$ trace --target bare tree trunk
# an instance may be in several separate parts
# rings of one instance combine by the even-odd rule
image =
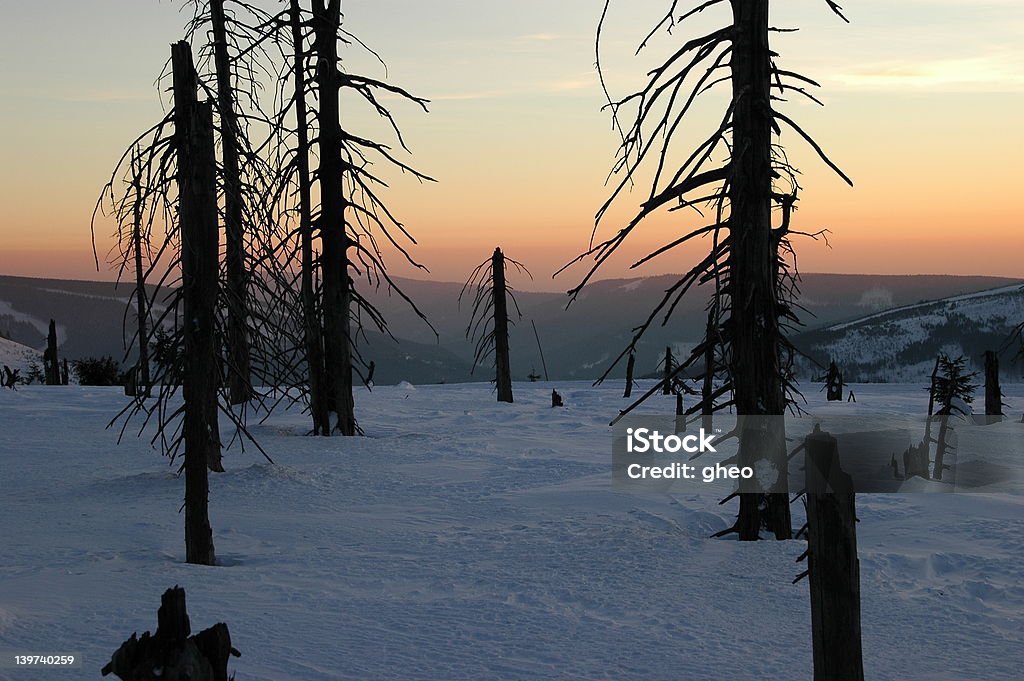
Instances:
[[[673,354],[670,346],[666,346],[663,371],[663,394],[668,396],[671,392],[671,382],[673,366]]]
[[[147,322],[148,306],[142,255],[143,243],[142,235],[143,211],[143,201],[141,185],[141,173],[137,153],[133,150],[133,187],[135,198],[133,206],[133,243],[136,285],[138,352],[137,369],[134,375],[134,395],[148,397],[150,393],[150,383]]]
[[[353,392],[352,341],[350,328],[351,284],[349,276],[349,239],[346,232],[345,215],[347,204],[343,190],[344,164],[342,153],[343,138],[340,124],[339,93],[341,85],[338,64],[337,42],[340,25],[340,0],[315,0],[313,6],[314,52],[318,66],[316,79],[319,93],[319,178],[321,198],[320,229],[322,245],[321,267],[323,280],[324,355],[329,409],[337,414],[336,428],[345,436],[356,435]]]
[[[814,681],[864,681],[862,656],[859,559],[857,554],[855,497],[850,476],[841,470],[836,440],[826,433],[814,433],[806,439],[805,468],[807,496],[808,561],[813,645]]]
[[[239,128],[235,108],[228,50],[223,0],[210,0],[210,5],[219,108],[221,123],[221,142],[223,159],[227,286],[227,348],[229,393],[231,404],[245,403],[251,396],[251,365],[248,330],[248,302],[246,261],[238,145]]]
[[[215,342],[215,322],[218,275],[218,234],[215,156],[211,105],[196,102],[197,79],[189,43],[182,41],[172,45],[176,143],[178,154],[178,171],[184,337],[184,371],[183,380],[184,412],[183,435],[185,447],[185,537],[187,563],[215,565],[213,539],[208,514],[208,467],[221,471],[217,403],[217,350]]]
[[[771,222],[772,178],[772,134],[768,0],[731,0],[734,22],[734,34],[731,61],[734,139],[728,191],[730,206],[729,228],[732,245],[726,289],[731,305],[732,346],[729,359],[738,415],[784,415],[785,400],[780,353],[781,343],[775,263],[778,255]],[[787,477],[787,462],[784,435],[774,428],[766,441],[740,443],[741,466],[754,466],[755,461],[766,458],[776,468],[783,483]],[[787,493],[768,494],[764,524],[779,539],[791,538],[792,532]],[[737,529],[741,540],[757,540],[762,522],[759,493],[741,493]]]
[[[50,319],[47,338],[47,345],[44,355],[44,372],[45,380],[47,385],[61,385],[60,366],[58,357],[57,338],[55,320]]]
[[[301,9],[297,0],[291,0],[291,27],[294,50],[295,107],[298,144],[297,152],[301,246],[301,290],[304,326],[304,334],[310,396],[310,407],[314,434],[328,436],[331,432],[330,420],[325,392],[323,346],[323,335],[317,309],[314,279],[313,236],[311,185],[312,181],[309,160],[308,112],[306,104],[305,55],[303,48],[303,29],[301,23]]]
[[[627,398],[631,396],[634,378],[633,380],[635,365],[635,352],[630,352],[627,363],[626,374],[626,383],[623,397]]]
[[[986,416],[1002,416],[1002,394],[999,381],[999,365],[998,354],[994,351],[986,351],[984,356],[985,358],[985,409]]]
[[[715,374],[715,348],[718,342],[717,323],[717,305],[709,311],[705,337],[704,375],[703,379],[701,403],[702,407],[702,427],[706,433],[711,433],[713,428],[714,397],[713,393],[714,389],[713,383]]]
[[[509,329],[507,305],[507,288],[505,272],[505,260],[500,248],[496,248],[492,257],[494,334],[496,377],[497,400],[503,402],[513,402],[509,344]]]

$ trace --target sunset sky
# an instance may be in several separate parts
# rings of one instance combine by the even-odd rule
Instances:
[[[831,229],[832,250],[809,241],[797,243],[803,271],[1024,275],[1021,159],[1024,155],[1024,4],[1016,0],[848,0],[844,5],[851,25],[837,19],[822,0],[773,2],[773,26],[801,28],[799,32],[772,35],[783,65],[820,81],[825,108],[794,101],[782,105],[856,182],[853,190],[833,176],[793,134],[782,135],[792,160],[803,172],[803,193],[795,224],[801,230]],[[343,0],[347,28],[386,57],[389,79],[432,101],[429,115],[395,103],[417,167],[440,180],[425,186],[397,177],[389,197],[420,243],[414,252],[438,280],[460,280],[497,245],[532,268],[536,282],[517,282],[525,288],[568,289],[582,271],[550,279],[551,272],[586,248],[596,211],[609,191],[604,183],[617,146],[595,73],[594,34],[603,1]],[[88,221],[97,194],[125,145],[163,114],[154,82],[188,16],[180,0],[55,0],[10,4],[0,27],[0,125],[3,131],[0,171],[0,274],[98,279],[113,276],[92,266]],[[653,59],[695,32],[722,24],[728,9],[714,8],[634,58],[634,47],[671,4],[666,0],[613,0],[601,54],[610,90],[620,97],[640,87]],[[678,251],[628,275],[629,263],[700,219],[678,211],[645,226],[601,278],[684,271],[698,251]],[[723,91],[696,110],[687,134],[707,134],[724,109]],[[643,197],[639,189],[625,198],[598,234],[611,234]],[[352,56],[346,65],[384,75],[363,57]],[[99,249],[106,253],[111,225],[103,224]]]

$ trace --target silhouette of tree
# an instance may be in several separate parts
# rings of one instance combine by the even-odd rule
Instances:
[[[475,343],[474,359],[471,371],[493,354],[496,374],[495,383],[498,402],[513,402],[509,346],[509,326],[513,323],[509,318],[507,301],[511,299],[520,320],[522,315],[512,289],[507,283],[506,272],[506,263],[511,263],[519,271],[533,277],[521,263],[504,255],[500,248],[496,248],[492,256],[474,269],[461,291],[458,299],[460,304],[467,291],[474,291],[470,319],[466,331],[466,337]]]
[[[636,347],[644,332],[659,319],[666,325],[680,299],[695,285],[712,284],[711,321],[704,339],[674,371],[680,374],[709,355],[708,345],[716,345],[721,356],[721,385],[687,410],[687,414],[732,407],[740,415],[783,415],[798,394],[791,371],[794,349],[786,337],[787,328],[799,323],[794,303],[799,281],[791,237],[800,233],[790,223],[800,189],[796,172],[779,141],[784,128],[797,132],[842,179],[851,182],[801,127],[774,106],[790,92],[820,103],[807,88],[816,82],[779,66],[769,43],[770,27],[767,0],[707,0],[684,12],[674,0],[664,18],[643,38],[637,53],[662,30],[670,33],[692,17],[718,5],[731,7],[731,19],[721,28],[683,42],[662,64],[650,71],[643,89],[607,104],[622,142],[611,174],[619,178],[596,217],[595,231],[609,210],[640,178],[641,169],[651,170],[650,188],[631,220],[608,239],[593,245],[565,268],[591,258],[589,270],[569,293],[570,303],[638,225],[657,211],[691,210],[706,222],[633,263],[634,269],[698,237],[711,237],[711,250],[670,287],[599,381]],[[757,539],[763,526],[780,539],[792,536],[787,494],[779,490],[768,495],[741,493],[737,522],[730,530],[744,540]],[[696,98],[725,85],[731,88],[731,99],[716,129],[687,154],[677,160],[672,145]],[[759,460],[775,468],[783,482],[788,474],[784,432],[776,427],[759,438],[740,437],[740,464],[754,466]],[[601,39],[610,3],[606,0],[597,32],[598,70],[607,95],[600,58]],[[828,7],[845,20],[838,5],[827,0]],[[628,412],[654,393],[650,391],[622,413]],[[716,363],[705,361],[705,371],[715,371]],[[777,226],[773,224],[772,211],[780,213]],[[805,235],[822,239],[824,231]]]
[[[357,281],[374,288],[386,287],[407,302],[422,320],[426,318],[386,271],[385,243],[416,268],[427,269],[413,259],[407,247],[417,242],[385,202],[380,190],[388,186],[375,165],[382,165],[426,182],[434,180],[400,160],[390,145],[358,134],[342,119],[339,98],[350,93],[386,122],[401,149],[410,151],[384,98],[406,101],[426,111],[428,101],[387,82],[344,70],[339,47],[354,47],[368,51],[384,65],[379,55],[344,28],[340,0],[313,0],[308,10],[297,0],[290,0],[287,15],[273,24],[274,43],[282,46],[281,57],[286,65],[279,80],[281,106],[268,117],[275,123],[272,150],[273,182],[267,193],[275,211],[274,224],[287,225],[284,238],[275,247],[275,259],[286,263],[293,277],[284,283],[292,292],[299,281],[297,296],[280,311],[284,320],[279,326],[282,361],[277,374],[294,387],[310,407],[315,433],[353,435],[360,432],[354,416],[353,375],[368,367],[359,350],[367,324],[390,336],[383,314],[356,288]],[[312,171],[310,159],[318,160],[318,167]]]

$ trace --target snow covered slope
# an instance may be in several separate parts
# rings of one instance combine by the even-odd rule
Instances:
[[[120,447],[106,424],[125,401],[116,389],[31,387],[0,395],[0,651],[76,652],[84,656],[85,668],[67,672],[0,671],[3,681],[99,678],[99,669],[130,632],[154,629],[160,593],[177,583],[186,589],[193,630],[224,620],[242,657],[231,662],[239,680],[570,681],[752,681],[811,678],[808,585],[792,583],[805,542],[742,542],[707,537],[730,523],[733,509],[701,494],[633,495],[611,489],[608,418],[623,406],[619,386],[594,389],[583,383],[557,385],[568,407],[550,409],[550,384],[516,384],[516,404],[496,404],[486,384],[382,387],[356,396],[365,438],[306,438],[307,421],[300,413],[275,416],[254,431],[278,465],[270,465],[251,449],[225,452],[226,473],[211,476],[211,516],[220,567],[198,567],[183,563],[182,482],[144,440],[127,439]],[[933,495],[858,496],[866,678],[929,681],[1018,679],[1024,658],[1024,500],[1019,495]],[[826,405],[810,390],[811,410],[924,412],[922,386],[855,386],[858,404]],[[1012,386],[1007,400],[1014,415],[1024,410],[1024,386]],[[650,409],[670,414],[675,401],[659,396]]]
[[[1014,327],[1024,321],[1024,287],[1013,285],[975,293],[901,307],[804,333],[796,338],[797,344],[823,364],[834,358],[850,381],[880,381],[903,382],[925,380],[932,371],[936,355],[941,351],[953,357],[964,355],[976,371],[982,368],[982,355],[985,350],[998,350],[1003,346]],[[1014,349],[1004,354],[1002,370],[1006,380],[1021,380],[1021,364],[1012,364]]]
[[[23,377],[27,373],[28,367],[33,360],[41,365],[41,355],[36,351],[26,346],[7,339],[0,337],[0,369],[5,365],[9,367],[13,370],[20,370]]]

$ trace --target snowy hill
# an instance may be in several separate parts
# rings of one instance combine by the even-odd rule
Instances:
[[[735,505],[718,506],[718,496],[685,492],[638,494],[612,489],[608,418],[624,405],[620,386],[592,389],[585,383],[557,384],[567,408],[550,409],[550,384],[516,384],[516,404],[497,404],[487,384],[379,387],[357,393],[357,413],[367,437],[307,438],[308,419],[300,413],[278,414],[253,429],[277,465],[268,464],[253,447],[225,451],[227,472],[210,477],[210,512],[219,567],[184,564],[182,481],[143,437],[115,445],[118,432],[105,426],[126,400],[118,389],[33,387],[0,393],[0,528],[0,651],[75,652],[85,660],[78,670],[22,672],[0,666],[0,680],[93,679],[128,634],[154,629],[160,593],[177,583],[186,589],[193,631],[224,620],[241,655],[230,667],[245,681],[372,679],[414,681],[751,681],[811,678],[811,643],[808,583],[792,584],[805,541],[740,542],[708,537],[731,523]],[[864,494],[857,497],[865,678],[910,681],[1010,681],[1024,668],[1024,496],[1009,494]],[[927,399],[920,385],[856,386],[859,403],[826,405],[811,392],[809,411],[924,413]],[[1024,385],[1008,390],[1012,414],[1024,409]],[[649,409],[671,414],[675,401],[656,397]],[[996,427],[1024,437],[1024,425],[1009,421]],[[802,507],[794,504],[795,525],[801,525]]]
[[[20,370],[23,377],[27,374],[30,362],[34,361],[41,366],[41,357],[40,353],[26,346],[7,339],[0,336],[0,368],[6,365],[13,370]]]
[[[516,296],[524,318],[510,330],[510,342],[514,377],[523,381],[531,372],[542,373],[545,363],[553,379],[593,379],[601,374],[629,341],[632,329],[642,322],[678,277],[666,275],[652,277],[594,281],[568,310],[565,293],[517,291]],[[383,313],[399,343],[373,333],[360,352],[367,361],[375,360],[378,384],[407,379],[415,383],[454,382],[490,379],[486,370],[470,375],[474,347],[464,336],[469,310],[457,302],[462,283],[398,279],[398,283],[417,303],[437,331],[437,335],[396,295],[386,289],[364,291],[373,304]],[[70,358],[109,355],[121,361],[125,351],[121,328],[131,287],[107,282],[69,281],[0,276],[0,332],[29,347],[42,348],[49,318],[57,320],[61,356]],[[857,275],[808,273],[802,277],[800,303],[808,312],[803,321],[809,326],[821,326],[890,308],[1012,284],[1014,280],[994,277],[933,275]],[[639,376],[655,372],[667,345],[683,356],[703,335],[709,291],[700,288],[683,297],[669,325],[651,327],[639,347],[637,370]],[[546,357],[541,359],[532,325],[536,324]],[[552,284],[569,288],[574,282],[560,279]],[[165,295],[150,291],[150,299],[163,300]],[[624,376],[622,364],[612,376]]]
[[[954,357],[964,354],[974,371],[983,369],[983,351],[1002,349],[1014,328],[1024,320],[1024,286],[1012,285],[933,301],[899,307],[801,334],[795,343],[824,365],[833,358],[845,373],[846,380],[853,382],[900,382],[923,381],[931,374],[937,353],[942,352]],[[1022,363],[1013,361],[1017,348],[1012,346],[1003,353],[1001,368],[1005,380],[1021,380]],[[805,365],[805,374],[812,370]]]

